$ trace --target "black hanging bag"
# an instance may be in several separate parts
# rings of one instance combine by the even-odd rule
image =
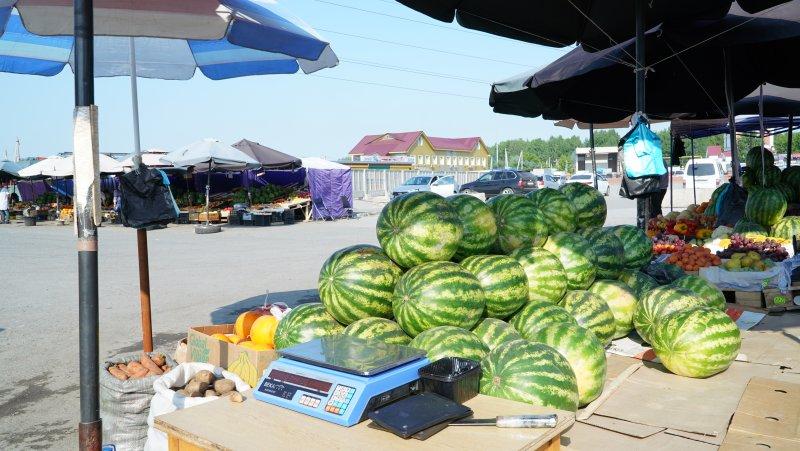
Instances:
[[[163,225],[173,222],[177,219],[179,212],[169,187],[169,182],[163,171],[140,165],[139,170],[134,170],[119,177],[122,196],[121,215],[123,225],[134,228],[145,228],[150,226]]]

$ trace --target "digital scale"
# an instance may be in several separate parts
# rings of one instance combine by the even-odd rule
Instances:
[[[405,346],[393,345],[382,342],[338,335],[320,338],[312,341],[281,350],[279,359],[273,361],[265,371],[254,392],[254,398],[343,426],[352,426],[366,419],[368,412],[419,391],[420,387],[418,370],[429,363],[423,351]]]

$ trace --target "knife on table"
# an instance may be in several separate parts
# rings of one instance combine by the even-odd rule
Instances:
[[[558,418],[556,414],[549,414],[547,415],[520,415],[498,416],[496,418],[478,419],[472,418],[459,420],[450,423],[450,426],[494,426],[500,428],[553,428],[557,425]]]

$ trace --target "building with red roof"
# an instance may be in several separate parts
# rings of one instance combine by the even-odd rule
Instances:
[[[376,135],[368,135],[362,138],[349,153],[347,159],[340,162],[355,168],[386,169],[414,169],[438,171],[472,171],[485,170],[490,167],[490,156],[488,148],[480,137],[452,138],[430,137],[421,131],[398,133],[387,133]]]

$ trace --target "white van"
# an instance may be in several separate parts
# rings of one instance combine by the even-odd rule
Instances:
[[[700,189],[714,189],[724,183],[725,171],[720,161],[715,159],[696,159],[688,161],[684,169],[683,180],[684,178],[683,187],[690,189],[694,187]]]

